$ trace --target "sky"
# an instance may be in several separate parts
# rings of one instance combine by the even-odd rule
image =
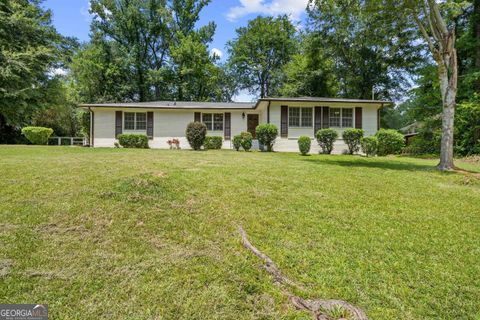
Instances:
[[[304,19],[306,14],[305,10],[308,0],[214,0],[202,10],[200,20],[197,27],[204,25],[211,21],[216,22],[217,26],[214,38],[209,48],[211,52],[215,52],[220,57],[223,62],[226,59],[225,48],[227,41],[235,38],[235,30],[240,27],[245,26],[249,20],[254,18],[259,15],[274,15],[285,14],[289,15],[294,22],[300,24]],[[89,41],[89,27],[92,18],[88,12],[89,6],[89,0],[46,0],[42,3],[44,7],[52,10],[53,14],[53,22],[58,32],[66,36],[71,36],[75,37],[81,41]],[[242,91],[235,98],[236,101],[251,101],[255,96],[249,95],[247,91]]]
[[[225,46],[227,41],[235,37],[235,29],[246,25],[249,20],[254,18],[258,15],[271,15],[288,14],[294,22],[298,23],[305,18],[305,10],[308,0],[212,0],[210,4],[205,7],[201,13],[201,18],[197,26],[204,25],[211,21],[215,21],[217,25],[216,33],[213,41],[209,47],[224,58]],[[44,0],[43,7],[53,10],[53,22],[59,32],[64,35],[77,37],[80,41],[88,41],[89,37],[89,26],[91,17],[88,11],[89,5],[89,0]]]

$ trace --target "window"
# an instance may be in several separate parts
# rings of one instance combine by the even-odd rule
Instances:
[[[346,128],[353,127],[353,108],[330,108],[330,126],[333,127]]]
[[[289,108],[289,126],[292,127],[300,127],[300,108]]]
[[[135,130],[135,113],[129,113],[125,112],[124,115],[124,129],[127,130]]]
[[[312,126],[313,118],[313,113],[312,108],[302,108],[301,111],[301,126],[304,127],[310,127]]]
[[[340,127],[341,121],[341,108],[331,108],[330,111],[330,126],[333,127]]]
[[[219,113],[215,114],[202,114],[203,123],[207,126],[207,130],[214,131],[223,131],[223,113]]]
[[[343,108],[342,111],[342,127],[344,128],[353,127],[353,109],[351,108]]]
[[[289,126],[292,127],[311,127],[313,122],[313,113],[312,108],[308,108],[290,107],[289,110]]]
[[[209,130],[211,130],[214,128],[212,127],[213,123],[212,114],[202,114],[203,122],[206,126],[208,131]]]
[[[146,113],[136,113],[136,130],[146,130],[147,120]]]
[[[214,114],[214,118],[213,129],[215,131],[222,131],[223,129],[223,114]]]
[[[146,130],[147,122],[147,118],[146,113],[145,113],[124,112],[124,130]]]

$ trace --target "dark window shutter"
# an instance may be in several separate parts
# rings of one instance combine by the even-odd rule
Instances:
[[[194,121],[197,122],[201,122],[201,113],[199,112],[195,112],[194,115]]]
[[[154,113],[152,112],[147,112],[147,135],[149,139],[153,139],[154,131]]]
[[[314,122],[314,136],[316,136],[317,131],[321,129],[322,127],[322,107],[315,107]]]
[[[377,130],[380,130],[381,126],[380,125],[380,120],[381,116],[380,107],[377,111]]]
[[[230,140],[231,138],[231,113],[225,113],[224,116],[224,139],[226,140]]]
[[[322,107],[323,114],[322,121],[322,128],[329,128],[329,107]]]
[[[364,128],[363,127],[362,120],[363,108],[361,107],[355,107],[355,128],[360,129]]]
[[[283,138],[287,138],[288,136],[288,106],[281,106],[281,137]]]
[[[115,137],[116,137],[121,134],[122,134],[122,111],[116,111],[115,124]]]

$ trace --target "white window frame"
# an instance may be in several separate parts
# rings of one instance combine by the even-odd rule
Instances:
[[[123,112],[123,130],[126,131],[142,131],[142,132],[147,130],[147,121],[148,123],[147,117],[147,113],[145,112]],[[134,121],[134,128],[132,129],[127,129],[126,127],[126,123],[125,118],[126,114],[133,114],[134,116],[133,123]],[[145,128],[143,129],[138,129],[137,114],[141,114],[145,116]]]
[[[313,108],[311,107],[289,107],[289,112],[288,117],[289,115],[288,126],[291,128],[312,128],[313,126],[314,121],[313,116],[314,118]],[[290,110],[293,109],[298,109],[299,113],[299,125],[291,125],[290,122]],[[311,113],[309,114],[311,115],[310,120],[310,124],[308,125],[304,125],[303,122],[303,113],[305,109],[309,109]]]
[[[224,121],[225,123],[224,117],[224,113],[202,113],[202,123],[206,123],[204,121],[204,115],[210,115],[211,117],[211,129],[208,128],[208,124],[207,126],[207,130],[209,131],[216,132],[223,132],[224,130]],[[218,130],[215,130],[215,124],[221,122],[219,121],[215,121],[215,115],[221,115],[222,117],[221,123],[222,125],[222,129]]]
[[[353,128],[354,124],[354,109],[352,108],[342,108],[341,115],[341,124],[342,128]],[[351,125],[349,126],[344,126],[344,123],[343,123],[346,117],[344,117],[344,111],[346,110],[350,110],[351,112],[351,117],[347,117],[351,119]]]
[[[331,107],[329,113],[329,127],[334,128],[354,128],[355,118],[354,108],[352,107],[344,107],[346,108],[340,107]],[[351,126],[344,126],[343,124],[344,116],[343,114],[345,109],[348,109],[352,111],[352,115],[351,118],[352,122]],[[340,110],[339,125],[332,125],[332,116],[333,112],[331,111],[334,109],[338,109]]]

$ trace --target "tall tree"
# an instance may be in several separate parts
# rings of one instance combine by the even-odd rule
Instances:
[[[337,95],[338,91],[338,81],[334,71],[334,63],[333,59],[327,57],[323,49],[322,45],[318,43],[318,38],[307,34],[303,36],[299,46],[301,50],[293,56],[291,61],[286,65],[283,71],[282,85],[279,91],[282,96],[290,96],[294,97],[301,96],[332,97]]]
[[[49,89],[49,83],[54,77],[53,69],[62,67],[62,55],[63,45],[68,46],[67,41],[57,33],[51,22],[51,11],[42,9],[40,0],[5,0],[0,2],[0,141],[8,142],[6,138],[6,131],[12,131],[11,126],[19,126],[29,123],[34,111],[47,105],[52,97],[48,95]]]
[[[215,78],[209,74],[219,72],[214,59],[210,58],[207,44],[212,41],[216,26],[213,21],[197,29],[196,25],[200,17],[200,13],[211,0],[91,0],[91,10],[94,16],[92,23],[93,38],[91,44],[84,49],[84,53],[78,57],[80,61],[76,64],[81,67],[83,58],[89,61],[88,66],[99,65],[99,69],[92,68],[88,69],[76,68],[85,85],[86,96],[90,90],[96,97],[90,101],[109,99],[117,101],[145,101],[155,99],[203,100],[212,98],[207,89]]]
[[[249,21],[247,26],[236,29],[237,37],[226,44],[230,55],[229,64],[234,71],[242,88],[248,89],[252,94],[259,94],[261,98],[277,94],[280,87],[279,79],[283,68],[291,59],[296,50],[296,29],[287,16],[280,16],[276,18],[259,16],[253,20]]]
[[[372,91],[377,98],[392,99],[401,96],[410,85],[410,75],[422,59],[420,45],[413,45],[413,40],[417,39],[417,34],[412,26],[412,21],[404,11],[389,8],[383,1],[341,0],[310,0],[307,11],[309,17],[307,29],[312,37],[316,38],[311,50],[320,54],[334,62],[334,71],[339,83],[339,91],[337,95],[350,98],[372,99]]]
[[[427,43],[430,51],[437,65],[437,68],[443,107],[442,124],[442,137],[439,168],[441,170],[450,170],[454,168],[453,156],[454,138],[454,119],[456,102],[458,75],[458,71],[457,52],[455,47],[456,41],[455,29],[452,25],[448,25],[445,19],[442,15],[439,5],[435,0],[409,1],[407,4],[412,10],[414,18],[423,37]],[[456,4],[447,2],[447,4]]]

